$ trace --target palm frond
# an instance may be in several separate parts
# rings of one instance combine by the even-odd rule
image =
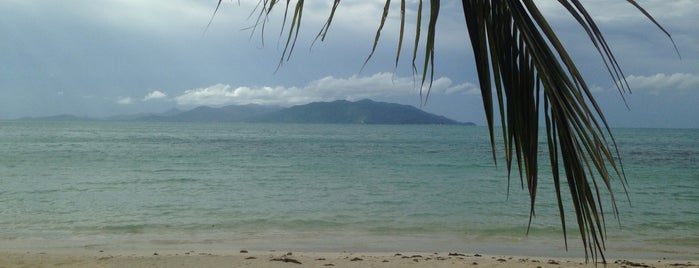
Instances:
[[[383,12],[381,17],[379,26],[376,32],[373,45],[371,51],[364,62],[362,66],[362,70],[365,67],[368,62],[372,57],[377,47],[378,43],[380,39],[381,32],[384,26],[389,13],[391,0],[386,0],[383,10]]]
[[[399,62],[400,56],[402,49],[402,45],[404,37],[405,25],[405,20],[406,4],[405,0],[401,0],[401,5],[400,7],[401,11],[400,22],[399,39],[397,49],[395,62],[395,66],[397,67]]]
[[[285,55],[287,61],[289,59],[294,49],[299,33],[301,25],[301,22],[303,11],[304,0],[298,0],[294,9],[294,13],[292,19],[290,28],[284,49],[279,63],[278,68],[282,65]],[[288,7],[288,0],[287,2],[287,9]],[[292,40],[292,35],[293,37],[293,43]]]
[[[436,25],[440,9],[440,0],[431,0],[430,13],[428,25],[428,31],[426,40],[425,45],[425,49],[424,60],[421,85],[420,92],[422,95],[422,90],[426,80],[428,68],[430,72],[430,77],[428,90],[426,96],[429,96],[429,93],[432,87],[432,82],[434,79],[434,48],[436,32]]]
[[[325,40],[327,34],[333,19],[338,6],[339,6],[340,0],[334,0],[330,15],[329,16],[325,23],[321,28],[321,29],[315,38],[313,42],[314,44],[318,39],[319,41],[320,38],[321,42]]]
[[[539,175],[538,171],[539,131],[541,127],[539,115],[543,114],[551,172],[566,248],[568,244],[565,213],[567,204],[563,204],[563,184],[567,184],[572,206],[587,260],[600,258],[605,262],[605,224],[603,204],[600,193],[603,189],[608,192],[613,213],[618,214],[612,183],[612,178],[618,178],[625,191],[627,183],[610,127],[583,77],[554,31],[533,0],[462,0],[463,13],[474,56],[491,144],[493,159],[497,164],[495,130],[495,105],[500,117],[504,155],[508,173],[508,191],[513,164],[516,164],[522,187],[526,187],[530,197],[530,213],[529,226],[534,217]],[[606,68],[622,94],[631,90],[620,67],[597,24],[579,0],[559,0],[559,2],[581,26],[602,58]],[[437,22],[441,5],[440,0],[430,0],[426,39],[421,43],[423,1],[416,2],[416,26],[412,59],[413,73],[418,74],[416,62],[419,47],[424,46],[424,59],[421,69],[421,96],[429,75],[428,97],[434,75],[434,59]],[[289,59],[297,39],[301,23],[303,0],[297,0],[280,63]],[[386,0],[371,50],[364,64],[372,58],[389,14],[391,1]],[[406,0],[401,0],[399,38],[396,56],[396,66],[399,61],[405,27]],[[316,37],[324,40],[341,0],[335,0],[327,20]],[[647,12],[633,0],[627,0],[669,36],[668,32]],[[260,0],[266,17],[278,1]],[[284,29],[290,0],[288,0],[282,27]]]

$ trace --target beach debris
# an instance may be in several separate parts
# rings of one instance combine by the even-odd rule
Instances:
[[[477,262],[473,262],[472,265],[478,265],[478,263]]]
[[[634,267],[642,267],[647,268],[651,267],[651,266],[641,263],[633,262],[626,260],[619,260],[615,261],[615,264],[624,265]]]
[[[316,261],[323,261],[327,259],[324,258],[317,258]]]
[[[419,259],[413,259],[414,262],[419,262]]]
[[[474,254],[474,257],[482,257],[482,255],[480,254]]]
[[[288,263],[302,264],[301,262],[295,259],[286,257],[283,257],[279,258],[273,258],[269,260],[272,261],[278,261]]]
[[[465,256],[463,257],[467,256],[465,254],[457,253],[448,253],[448,256]]]
[[[695,266],[699,266],[699,265],[693,264],[690,262],[686,262],[688,263],[674,263],[668,264],[671,266],[686,267]],[[667,258],[663,258],[664,260]]]
[[[160,255],[156,252],[152,254],[155,256],[156,256]]]
[[[422,258],[422,256],[420,255],[412,255],[411,258]]]
[[[326,264],[323,265],[325,266],[329,266],[327,267],[332,266],[336,266],[334,264],[330,263]]]
[[[240,249],[240,253],[248,253],[248,250],[243,250],[245,249],[241,250]]]
[[[249,257],[244,258],[247,260],[258,259],[256,257],[251,256]]]
[[[353,258],[349,261],[363,261],[363,259],[358,257],[354,257],[356,258]]]
[[[559,265],[560,263],[554,260],[551,259],[547,261],[547,264],[555,265]]]
[[[385,263],[390,262],[388,260],[384,260],[381,262]]]
[[[507,260],[502,258],[498,258],[497,261],[500,262],[507,262]]]
[[[699,266],[699,265],[693,264],[690,262],[686,262],[688,263],[674,263],[668,264],[669,266],[682,267],[686,267]],[[662,258],[665,259],[667,258]]]
[[[402,254],[401,253],[397,253],[393,256],[402,256]]]

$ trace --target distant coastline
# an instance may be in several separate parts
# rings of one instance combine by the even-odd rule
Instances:
[[[322,124],[413,124],[466,125],[473,126],[477,124],[470,122],[461,122],[442,116],[429,113],[412,106],[393,103],[379,102],[368,99],[364,99],[355,102],[340,100],[329,102],[317,102],[285,108],[276,106],[266,106],[253,104],[243,105],[230,105],[217,108],[201,106],[185,111],[174,109],[159,114],[142,114],[113,116],[104,118],[93,118],[70,115],[61,115],[41,117],[24,117],[15,120],[50,121],[91,121],[96,120],[119,121],[177,122],[235,122],[258,123],[299,123]]]

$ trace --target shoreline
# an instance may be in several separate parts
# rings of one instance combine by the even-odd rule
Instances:
[[[0,251],[0,267],[42,267],[57,266],[80,267],[275,267],[451,267],[596,267],[601,263],[585,262],[584,258],[569,258],[537,256],[493,255],[474,253],[444,252],[433,253],[421,252],[405,252],[383,253],[379,252],[359,253],[336,253],[269,251],[249,251],[241,248],[241,250],[187,251],[150,251],[114,252],[101,250],[80,253],[76,252]],[[698,262],[689,260],[617,259],[608,259],[605,267],[696,267]]]
[[[220,232],[183,234],[161,233],[115,234],[80,234],[39,237],[12,237],[0,238],[0,252],[42,252],[64,254],[89,254],[102,251],[122,254],[139,254],[143,252],[156,251],[177,253],[192,250],[229,254],[236,249],[244,249],[254,252],[284,251],[326,253],[349,252],[388,253],[403,252],[468,252],[494,255],[543,256],[554,258],[584,258],[584,250],[578,240],[569,240],[567,251],[563,239],[556,239],[549,236],[523,236],[519,237],[499,236],[461,236],[448,233],[442,234],[372,234],[357,232],[277,232],[262,233],[230,233]],[[646,241],[607,239],[605,255],[607,258],[695,260],[699,263],[699,251],[689,245],[671,244],[652,244]]]
[[[270,233],[227,237],[219,233],[212,234],[174,237],[169,234],[140,234],[111,236],[97,235],[27,239],[17,238],[0,240],[0,267],[47,267],[54,266],[77,267],[387,267],[524,267],[528,268],[545,267],[599,267],[591,257],[586,263],[583,249],[570,241],[568,252],[564,248],[563,241],[529,237],[501,240],[470,237],[423,235],[360,235],[356,233],[308,234],[308,233]],[[613,241],[608,241],[606,255],[607,267],[699,267],[699,251],[685,250],[674,251],[658,247],[652,248]]]

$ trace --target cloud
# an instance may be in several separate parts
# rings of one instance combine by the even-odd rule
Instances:
[[[589,88],[590,91],[593,92],[602,92],[606,90],[602,87],[598,85],[592,84]]]
[[[480,94],[480,87],[472,83],[468,82],[467,82],[455,86],[446,88],[445,92],[443,93],[448,94],[463,93],[469,95]]]
[[[660,73],[650,76],[636,76],[632,75],[625,77],[630,86],[632,91],[648,92],[648,93],[656,95],[663,92],[695,90],[699,89],[699,75],[687,73],[679,73],[669,74]]]
[[[475,88],[475,87],[470,89],[465,92],[468,95],[479,95],[480,97],[481,93],[481,89],[479,88]]]
[[[161,99],[166,98],[167,96],[166,94],[160,91],[156,90],[155,90],[146,95],[142,100],[145,101]]]
[[[417,94],[419,91],[418,86],[421,80],[411,77],[397,77],[390,73],[382,72],[369,76],[359,76],[355,75],[347,78],[338,78],[331,76],[324,77],[310,82],[304,86],[300,87],[268,86],[243,86],[235,87],[225,84],[218,84],[203,88],[187,90],[180,96],[175,97],[176,104],[185,106],[198,105],[204,105],[217,106],[231,104],[246,104],[250,103],[270,105],[290,105],[303,104],[316,101],[329,101],[341,99],[348,100],[357,100],[367,98]],[[452,80],[446,77],[441,77],[434,80],[429,94],[465,94],[476,87],[471,83],[453,84]],[[427,85],[423,89],[423,93],[427,92]]]
[[[127,105],[133,103],[133,102],[132,98],[128,97],[118,97],[116,101],[118,104]]]

